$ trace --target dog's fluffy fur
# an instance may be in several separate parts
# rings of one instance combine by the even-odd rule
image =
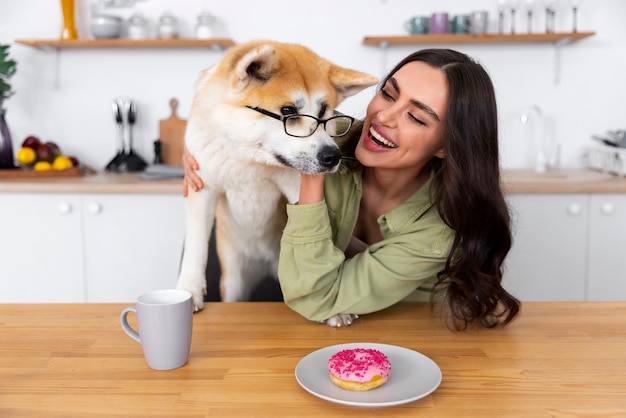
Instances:
[[[336,171],[340,155],[337,145],[320,125],[311,137],[299,138],[286,135],[282,122],[257,112],[246,106],[259,107],[280,115],[289,106],[299,114],[311,115],[323,120],[333,116],[334,110],[342,100],[376,83],[376,77],[334,65],[303,46],[269,41],[254,41],[231,48],[216,65],[205,71],[198,82],[185,136],[186,147],[199,163],[198,173],[206,186],[197,193],[190,189],[186,202],[186,236],[183,260],[177,287],[192,292],[195,310],[203,309],[203,296],[206,291],[205,273],[210,233],[215,219],[217,245],[222,274],[220,285],[222,301],[245,301],[259,280],[268,275],[276,275],[280,235],[286,222],[285,203],[298,201],[300,172],[313,174]]]

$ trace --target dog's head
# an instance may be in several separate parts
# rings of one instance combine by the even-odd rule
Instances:
[[[320,57],[304,46],[267,41],[254,41],[231,48],[217,64],[200,80],[194,106],[202,109],[203,117],[209,119],[211,129],[219,129],[222,137],[228,138],[229,146],[244,158],[251,158],[258,162],[273,165],[283,165],[311,174],[334,171],[337,167],[341,156],[339,149],[324,127],[321,122],[310,136],[294,137],[285,132],[293,133],[298,124],[307,124],[313,130],[318,122],[310,118],[289,118],[287,125],[282,119],[291,115],[308,115],[323,121],[334,116],[336,107],[346,98],[376,83],[377,78],[360,72],[339,67]]]

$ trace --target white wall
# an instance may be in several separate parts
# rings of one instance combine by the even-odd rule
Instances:
[[[14,44],[9,52],[18,62],[18,71],[13,80],[15,95],[7,103],[7,117],[16,147],[29,134],[59,143],[66,153],[73,154],[99,170],[115,154],[115,126],[111,111],[111,101],[118,96],[129,96],[138,103],[139,113],[136,134],[137,149],[147,160],[152,158],[152,141],[158,137],[158,120],[169,116],[169,99],[176,96],[180,100],[179,117],[186,117],[191,105],[194,83],[200,71],[219,59],[219,52],[200,50],[64,50],[57,54]],[[611,129],[626,128],[626,111],[623,104],[626,93],[626,0],[582,0],[579,13],[579,31],[596,31],[598,35],[561,48],[559,82],[555,83],[555,48],[548,44],[449,45],[474,57],[483,63],[493,78],[499,102],[503,166],[510,168],[530,166],[527,155],[530,145],[527,128],[518,121],[526,106],[538,105],[547,119],[547,134],[561,144],[561,166],[580,167],[583,148],[591,143],[590,136]],[[219,36],[232,38],[236,42],[264,38],[305,44],[321,55],[338,64],[380,76],[400,59],[422,46],[392,47],[385,60],[378,48],[361,45],[363,37],[369,35],[401,35],[404,21],[410,16],[445,11],[455,14],[480,9],[491,10],[491,32],[496,30],[496,0],[441,0],[434,2],[403,0],[323,0],[311,1],[263,0],[201,1],[142,0],[132,9],[116,9],[109,12],[126,17],[136,11],[142,12],[154,22],[167,9],[181,20],[183,37],[191,36],[196,17],[205,8],[219,18]],[[12,43],[16,39],[50,39],[59,37],[62,22],[59,0],[0,0],[0,44]],[[341,110],[360,117],[374,89],[369,89],[344,103]],[[89,38],[87,0],[76,0],[79,36]],[[558,0],[557,31],[571,31],[571,13],[566,6],[569,0]],[[544,14],[537,12],[533,26],[538,30],[544,28]],[[522,14],[518,13],[517,29],[526,28]]]

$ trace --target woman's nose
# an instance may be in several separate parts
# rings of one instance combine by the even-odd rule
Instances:
[[[379,123],[389,126],[389,125],[394,126],[399,113],[399,108],[398,110],[396,106],[392,105],[382,109],[380,109],[378,113],[378,119]]]

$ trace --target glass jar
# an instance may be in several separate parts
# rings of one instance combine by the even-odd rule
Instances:
[[[158,37],[162,39],[170,39],[177,38],[179,34],[178,31],[178,25],[176,17],[170,13],[166,12],[159,18],[158,31]]]
[[[210,13],[205,11],[199,14],[197,18],[197,24],[195,30],[196,38],[201,39],[209,39],[214,37],[213,29],[214,17]]]
[[[148,39],[148,22],[146,18],[142,15],[138,13],[134,13],[129,20],[128,25],[128,38],[137,40],[140,39]]]

